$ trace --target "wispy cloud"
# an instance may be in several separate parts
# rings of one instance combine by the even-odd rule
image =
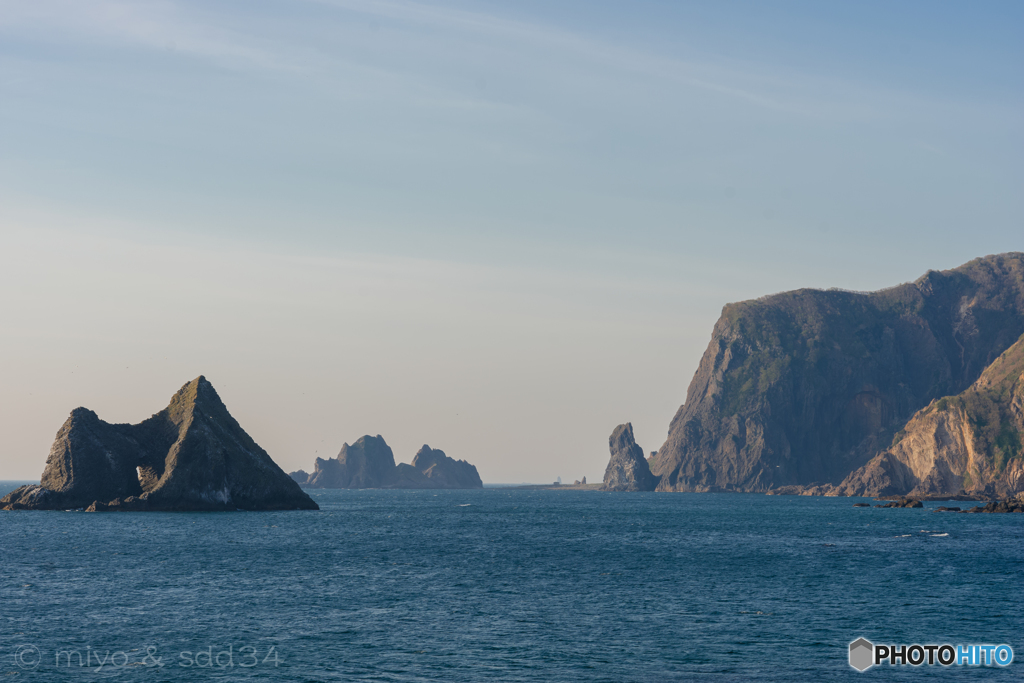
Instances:
[[[263,68],[282,69],[292,66],[281,59],[281,55],[259,46],[253,37],[219,26],[178,3],[164,0],[145,0],[128,2],[124,0],[91,0],[87,2],[72,0],[35,0],[28,2],[13,0],[0,0],[0,29],[27,32],[43,39],[114,44],[164,51],[169,50],[214,61],[226,66],[254,66]]]
[[[709,61],[687,60],[661,56],[605,40],[545,25],[494,15],[417,2],[406,2],[391,0],[302,0],[305,2],[337,8],[381,19],[430,26],[438,29],[481,35],[557,52],[618,74],[623,77],[642,76],[712,93],[761,108],[807,116],[842,113],[844,118],[866,114],[866,107],[854,105],[881,95],[878,91],[869,92],[861,86],[833,79],[813,78],[807,75],[772,69],[770,75],[762,68]]]
[[[17,30],[60,41],[75,40],[178,53],[210,61],[225,67],[304,72],[314,80],[329,72],[362,73],[363,80],[409,86],[421,104],[463,107],[503,107],[487,98],[447,92],[443,85],[410,78],[401,72],[416,65],[373,64],[371,58],[350,54],[351,34],[338,35],[341,44],[302,45],[300,35],[276,31],[272,22],[260,23],[247,16],[226,15],[212,7],[171,0],[93,0],[86,2],[71,0],[0,0],[0,30]],[[474,41],[473,50],[487,50],[475,41],[481,37],[536,57],[537,51],[550,55],[555,74],[561,69],[594,72],[599,79],[628,82],[634,79],[651,79],[672,87],[699,90],[751,106],[804,116],[841,115],[843,119],[877,109],[863,105],[879,97],[851,84],[774,70],[769,74],[755,67],[659,56],[633,47],[543,24],[433,4],[387,0],[303,0],[293,6],[317,6],[337,9],[337,30],[344,28],[347,13],[434,31],[438,41]],[[429,36],[419,44],[419,50],[431,50]],[[276,11],[289,10],[283,3]]]

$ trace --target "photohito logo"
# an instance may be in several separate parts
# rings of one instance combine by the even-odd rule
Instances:
[[[1008,645],[963,645],[937,644],[921,645],[917,644],[905,645],[876,645],[863,638],[859,638],[849,644],[849,665],[861,673],[872,666],[887,662],[890,666],[901,665],[920,666],[924,664],[930,665],[1007,666],[1013,661],[1013,649]]]

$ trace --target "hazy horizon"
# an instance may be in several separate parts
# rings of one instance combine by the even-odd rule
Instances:
[[[660,448],[724,304],[800,287],[876,290],[991,254],[1022,250],[1022,5],[994,2],[982,8],[924,2],[830,7],[802,2],[686,4],[427,2],[349,0],[238,2],[0,0],[0,91],[4,154],[0,156],[0,353],[0,480],[38,480],[54,435],[74,407],[87,406],[108,422],[137,422],[162,409],[179,386],[201,374],[211,381],[236,419],[284,470],[306,469],[364,434],[382,435],[403,463],[424,443],[475,464],[486,484],[602,479],[611,429],[630,420],[645,452]]]

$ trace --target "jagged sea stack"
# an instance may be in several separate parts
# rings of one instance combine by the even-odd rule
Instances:
[[[635,442],[631,423],[626,423],[615,428],[609,439],[609,446],[611,457],[604,476],[604,491],[654,491],[657,481],[651,472],[643,451]]]
[[[39,485],[23,486],[0,500],[0,509],[69,509],[74,508],[167,511],[265,510],[318,509],[317,505],[232,418],[212,385],[202,376],[183,386],[172,399],[168,407],[139,424],[108,424],[87,408],[76,408],[57,434]]]
[[[304,485],[313,488],[381,488],[393,483],[395,476],[395,462],[392,450],[379,433],[376,437],[367,435],[360,438],[352,446],[345,442],[336,458],[323,459],[317,458],[314,464],[314,470]]]
[[[441,449],[433,449],[424,444],[414,457],[411,467],[421,473],[427,481],[435,484],[438,488],[455,489],[462,489],[483,488],[483,484],[476,467],[464,460],[456,460],[448,456]]]

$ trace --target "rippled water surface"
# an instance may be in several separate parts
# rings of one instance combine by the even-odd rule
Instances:
[[[923,509],[853,509],[851,499],[714,494],[625,494],[487,489],[475,491],[312,491],[321,512],[249,513],[136,513],[0,512],[0,676],[10,681],[89,680],[462,681],[917,680],[926,679],[1021,680],[1024,654],[1024,515],[950,515]],[[876,668],[860,675],[847,665],[847,645],[859,636],[881,643],[1009,643],[1019,660],[1005,669],[956,667]]]

